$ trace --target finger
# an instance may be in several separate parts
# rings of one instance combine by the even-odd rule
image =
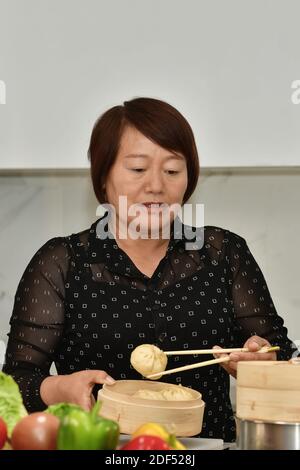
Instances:
[[[237,364],[239,363],[230,362],[226,362],[228,363],[220,363],[220,365],[227,373],[235,378],[236,378],[237,374]]]
[[[93,394],[93,388],[95,384],[95,382],[93,381],[89,383],[88,383],[85,388],[83,394],[82,405],[81,405],[86,411],[90,411],[92,409],[96,402],[95,398]]]
[[[89,412],[91,410],[92,406],[91,399],[91,395],[86,394],[82,396],[81,400],[78,401],[78,405],[82,407],[85,411]]]
[[[92,408],[95,404],[96,402],[96,401],[93,395],[93,394],[90,395],[91,403]]]
[[[273,360],[274,358],[274,354],[272,353],[262,353],[249,352],[245,353],[232,353],[229,355],[230,359],[232,362],[245,361],[258,361],[265,360],[263,361]]]
[[[98,384],[102,384],[113,385],[115,382],[115,380],[109,375],[104,371],[101,371],[95,370],[90,379],[90,383],[93,384],[97,383]]]
[[[225,353],[224,353],[216,353],[218,354],[213,354],[214,358],[216,358],[225,357],[229,355]],[[219,349],[223,349],[220,346],[216,345],[211,348],[216,350]]]
[[[260,361],[265,361],[276,360],[276,352],[271,352],[269,353],[252,353],[250,354],[254,354],[255,357],[252,359],[249,360]]]
[[[236,370],[237,368],[237,363],[232,361],[230,361],[226,363],[220,363],[220,367],[221,366],[229,373],[233,372],[232,371],[232,370]]]
[[[234,370],[232,370],[231,365],[230,367],[231,362],[226,362],[218,364],[229,374],[234,375]],[[225,357],[229,355],[225,353],[224,353],[220,353],[218,354],[214,354],[212,355],[216,358]],[[218,349],[222,349],[222,347],[216,345],[211,348],[216,350]]]
[[[231,370],[232,372],[232,370],[236,372],[237,371],[238,363],[239,362],[229,361],[228,366],[229,366]]]

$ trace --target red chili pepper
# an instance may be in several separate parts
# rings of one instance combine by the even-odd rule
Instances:
[[[171,450],[171,449],[164,440],[156,436],[146,435],[140,435],[127,443],[119,450]]]

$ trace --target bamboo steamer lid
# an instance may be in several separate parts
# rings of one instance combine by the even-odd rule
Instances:
[[[236,396],[236,413],[238,418],[249,420],[260,420],[274,422],[300,422],[300,362],[296,360],[294,361],[244,361],[238,362]]]
[[[148,422],[155,422],[164,425],[169,431],[177,436],[187,437],[198,435],[201,431],[205,404],[202,400],[201,395],[198,391],[188,388],[186,389],[192,394],[193,398],[185,401],[173,401],[145,399],[133,397],[134,393],[141,389],[155,391],[160,391],[165,388],[178,388],[177,385],[154,381],[138,380],[121,380],[112,385],[104,385],[102,389],[98,392],[98,398],[102,403],[100,411],[100,415],[106,418],[114,420],[119,423],[121,433],[128,434],[132,434],[140,426]]]

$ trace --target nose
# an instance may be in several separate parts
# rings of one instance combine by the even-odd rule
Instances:
[[[165,185],[164,181],[163,174],[162,170],[156,169],[151,170],[153,171],[149,171],[145,182],[145,188],[146,192],[152,193],[155,194],[163,194]]]

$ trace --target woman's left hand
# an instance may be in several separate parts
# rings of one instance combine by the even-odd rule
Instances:
[[[258,336],[251,336],[245,343],[243,347],[249,349],[249,352],[236,352],[228,354],[214,354],[214,358],[229,356],[231,361],[220,364],[229,374],[236,378],[237,370],[237,365],[239,361],[257,361],[261,360],[264,361],[271,360],[276,361],[276,353],[275,351],[267,353],[258,353],[257,351],[263,347],[263,346],[267,346],[271,347],[271,344],[265,339]],[[214,350],[220,348],[220,346],[214,346]]]

